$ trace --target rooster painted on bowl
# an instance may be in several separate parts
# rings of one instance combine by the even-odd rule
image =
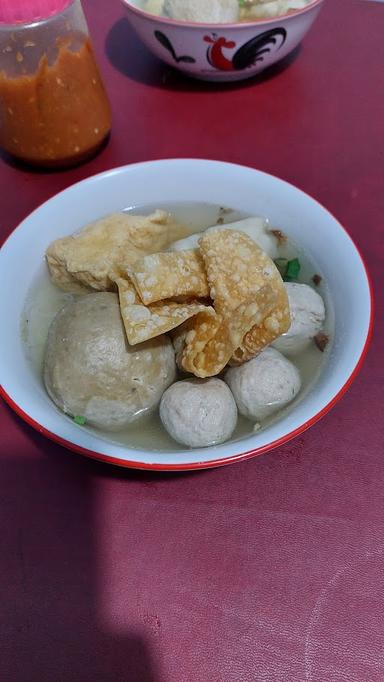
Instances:
[[[275,18],[232,24],[210,24],[183,22],[150,14],[139,8],[139,1],[122,0],[127,11],[130,23],[151,52],[165,62],[192,77],[210,81],[236,81],[252,77],[281,60],[297,47],[314,22],[320,10],[323,0],[315,0],[302,9]]]

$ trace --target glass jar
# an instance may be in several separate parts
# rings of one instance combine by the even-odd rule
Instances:
[[[86,22],[80,0],[2,0],[0,11],[0,144],[8,153],[30,164],[45,167],[63,167],[77,164],[94,154],[107,138],[111,127],[111,114],[108,100],[95,59]]]

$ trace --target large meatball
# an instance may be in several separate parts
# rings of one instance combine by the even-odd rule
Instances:
[[[73,416],[83,416],[88,424],[108,430],[119,430],[159,404],[163,391],[175,380],[176,368],[173,348],[169,339],[163,336],[136,346],[128,346],[121,317],[117,294],[112,293],[96,293],[81,297],[66,305],[57,315],[50,327],[46,349],[44,365],[44,380],[49,395],[60,409]]]
[[[250,419],[263,420],[291,402],[298,393],[301,387],[300,375],[296,367],[287,359],[277,351],[270,347],[262,351],[258,356],[238,367],[229,368],[224,377],[234,396],[239,412]]]
[[[187,379],[176,383],[166,390],[161,400],[160,407],[160,416],[163,424],[168,433],[179,443],[192,447],[202,447],[225,442],[232,434],[237,424],[237,407],[231,392],[224,382],[217,378],[203,379]]]
[[[273,347],[287,355],[294,355],[302,351],[310,342],[317,333],[321,330],[325,317],[325,307],[322,297],[308,285],[296,283],[285,283],[286,290],[288,295],[289,304],[291,316],[291,325],[287,332],[273,342]]]

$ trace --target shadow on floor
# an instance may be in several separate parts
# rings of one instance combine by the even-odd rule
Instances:
[[[9,452],[9,458],[0,461],[0,605],[0,678],[2,682],[161,682],[160,674],[143,625],[138,621],[127,625],[127,632],[114,635],[109,629],[119,632],[119,628],[105,626],[100,609],[100,594],[104,587],[100,580],[100,546],[97,552],[97,501],[94,488],[97,477],[93,476],[95,469],[106,470],[105,465],[87,461],[51,444],[18,420],[18,427],[24,431],[24,442],[28,442],[27,457],[21,452]]]

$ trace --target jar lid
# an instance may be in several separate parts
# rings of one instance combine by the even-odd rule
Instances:
[[[70,5],[73,0],[0,0],[0,24],[7,24],[12,25],[20,23],[31,23],[48,18],[63,11]]]

